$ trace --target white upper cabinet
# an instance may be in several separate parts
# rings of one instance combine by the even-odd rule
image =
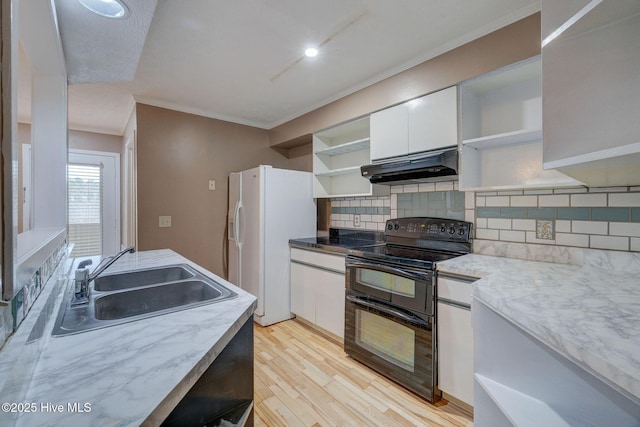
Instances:
[[[370,119],[371,143],[371,161],[407,155],[450,146],[455,146],[457,142],[457,88],[454,86],[372,114]]]
[[[413,153],[431,150],[456,145],[458,136],[457,131],[457,86],[452,87],[442,90],[406,103],[408,111],[408,153]]]
[[[623,0],[591,2],[585,8],[579,8],[585,1],[572,0],[573,7],[566,10],[566,4],[552,0],[542,0],[542,25],[546,32],[553,33],[552,26],[566,28],[563,32],[543,46],[543,81],[544,167],[557,169],[592,186],[640,185],[640,2],[636,0]],[[566,19],[558,23],[558,16]]]
[[[374,113],[370,115],[371,145],[371,160],[375,160],[403,155],[408,153],[408,115],[406,103]]]
[[[581,183],[555,171],[545,171],[542,167],[542,109],[541,64],[538,56],[471,79],[460,84],[461,125],[460,190],[471,190],[550,187],[580,185]]]

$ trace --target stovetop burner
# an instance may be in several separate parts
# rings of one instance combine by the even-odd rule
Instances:
[[[436,262],[446,260],[458,256],[464,255],[467,252],[447,252],[431,250],[387,244],[382,244],[374,246],[368,246],[351,249],[348,254],[372,260],[376,260],[403,265],[408,265],[425,269],[431,270]]]
[[[388,220],[385,229],[385,243],[354,248],[349,251],[350,255],[383,262],[408,265],[431,270],[436,262],[463,255],[471,252],[471,230],[472,224],[467,222],[447,219],[422,217],[411,217]]]

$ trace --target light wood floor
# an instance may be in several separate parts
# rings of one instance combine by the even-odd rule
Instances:
[[[442,400],[433,405],[428,403],[347,356],[339,345],[294,319],[267,327],[254,326],[255,349],[255,426],[437,426],[473,426],[471,414],[449,402]]]

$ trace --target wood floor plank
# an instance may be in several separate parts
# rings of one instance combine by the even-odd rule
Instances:
[[[306,361],[301,364],[304,366],[303,373],[309,377],[312,380],[321,386],[325,386],[333,381],[333,377],[332,377],[319,368],[313,363],[309,361]]]
[[[299,393],[296,391],[294,386],[289,383],[290,377],[286,377],[284,378],[280,376],[269,367],[265,366],[262,371],[274,382],[268,385],[271,390],[274,385],[278,385],[282,389],[288,393],[294,399],[298,397]]]
[[[311,426],[320,422],[325,425],[329,424],[329,420],[315,410],[314,406],[309,403],[306,399],[300,398],[293,398],[285,392],[281,390],[276,386],[272,387],[273,392],[301,421],[306,426]]]
[[[384,399],[378,399],[366,394],[354,384],[341,376],[338,375],[333,378],[338,383],[354,396],[358,396],[365,404],[370,405],[376,408],[379,412],[384,412],[388,410],[388,405],[385,404]]]
[[[327,387],[332,391],[332,395],[335,397],[335,401],[351,409],[358,416],[358,425],[390,425],[390,420],[379,407],[374,406],[360,395],[354,393],[338,381],[334,381]]]
[[[270,389],[264,382],[261,376],[258,376],[262,373],[257,371],[255,376],[254,374],[254,401],[256,402],[265,400],[273,395],[273,393]]]
[[[412,411],[398,403],[392,397],[387,394],[384,394],[374,387],[370,386],[364,390],[367,395],[371,396],[384,401],[388,408],[385,412],[388,416],[396,421],[397,425],[408,425],[419,426],[424,425],[424,421]]]
[[[270,427],[258,414],[254,412],[254,427]]]
[[[299,322],[292,320],[265,327],[254,325],[255,351],[255,425],[260,427],[299,426],[317,427],[324,426],[402,426],[467,427],[473,426],[472,415],[467,411],[444,400],[431,404],[346,355],[340,345]]]
[[[263,413],[268,416],[266,421],[269,426],[279,425],[295,427],[301,427],[304,425],[278,397],[273,396],[263,402],[264,406],[269,410]]]

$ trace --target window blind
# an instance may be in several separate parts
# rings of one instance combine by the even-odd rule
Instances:
[[[74,244],[71,257],[102,255],[103,226],[102,228],[103,178],[102,165],[93,165],[68,163],[68,209],[69,243]]]

